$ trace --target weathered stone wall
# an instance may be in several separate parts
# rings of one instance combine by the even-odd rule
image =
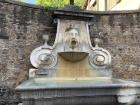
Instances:
[[[33,49],[41,45],[43,41],[41,36],[44,34],[50,34],[50,44],[55,40],[56,25],[51,24],[53,23],[51,13],[46,11],[45,8],[31,5],[18,3],[5,0],[0,0],[0,105],[1,103],[1,99],[6,100],[13,99],[10,97],[15,97],[13,91],[11,93],[11,89],[15,88],[17,85],[28,78],[28,71],[31,66],[29,59],[30,54]],[[130,11],[126,12],[108,12],[104,13],[100,12],[100,13],[95,12],[91,13],[95,16],[90,27],[90,33],[92,41],[94,37],[99,37],[103,39],[104,43],[103,47],[107,49],[112,55],[112,61],[113,73],[114,77],[119,78],[127,79],[140,80],[140,23],[140,11]],[[7,93],[11,96],[4,97]],[[102,32],[103,34],[99,36],[99,32]],[[6,104],[1,104],[4,105]]]
[[[114,77],[119,78],[135,80],[140,80],[140,12],[138,11],[130,11],[128,12],[120,13],[114,12],[116,13],[111,13],[105,14],[107,13],[101,14],[96,14],[95,17],[94,23],[90,28],[91,37],[98,36],[96,37],[100,37],[104,40],[104,44],[103,47],[107,49],[112,55],[112,61],[113,73]],[[102,32],[103,34],[99,36],[98,35],[99,32]]]
[[[36,7],[25,4],[22,4],[10,1],[0,0],[0,94],[1,92],[0,96],[0,105],[6,105],[3,101],[3,100],[8,101],[12,98],[11,97],[15,98],[14,94],[10,95],[7,91],[13,89],[21,82],[28,78],[28,71],[31,66],[29,58],[31,51],[35,48],[41,45],[42,41],[42,35],[44,34],[48,34],[54,37],[56,37],[52,35],[55,35],[55,31],[54,27],[51,26],[52,23],[51,14],[47,12],[45,12],[44,8],[40,7]],[[5,87],[7,87],[7,89],[3,92],[2,92]],[[5,102],[7,103],[11,103],[11,99],[10,102]],[[8,96],[4,96],[8,94]]]

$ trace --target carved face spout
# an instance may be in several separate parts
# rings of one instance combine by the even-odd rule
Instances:
[[[69,46],[67,47],[73,50],[76,49],[79,49],[79,44],[80,44],[79,40],[80,38],[78,30],[74,28],[70,28],[72,29],[68,29],[66,32],[66,44]]]
[[[73,49],[77,47],[78,43],[78,41],[74,38],[72,38],[70,42],[70,47]]]

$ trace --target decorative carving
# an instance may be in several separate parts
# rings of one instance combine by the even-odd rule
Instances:
[[[66,38],[65,39],[66,42],[65,47],[66,45],[65,50],[66,50],[70,49],[75,51],[78,50],[80,46],[79,47],[80,43],[80,38],[79,34],[78,29],[74,28],[71,28],[72,24],[69,29],[68,27],[65,32],[66,32],[65,35]]]
[[[40,67],[45,69],[46,68],[50,68],[54,66],[55,58],[53,54],[50,54],[44,53],[39,55],[39,60],[41,63],[40,62]]]
[[[33,66],[37,68],[46,69],[47,69],[51,68],[55,66],[57,62],[57,58],[53,52],[52,51],[53,48],[47,44],[48,39],[49,39],[48,35],[43,35],[43,39],[45,40],[45,44],[43,46],[39,47],[32,51],[30,58],[30,60]]]
[[[103,42],[101,39],[97,38],[94,39],[95,47],[99,47],[99,44],[100,46]]]
[[[57,62],[57,56],[56,58],[55,54],[52,53],[52,51],[46,48],[45,49],[42,47],[38,47],[40,48],[35,49],[32,53],[30,57],[31,62],[34,67],[43,69],[47,69],[51,68],[55,66]]]
[[[111,63],[111,57],[110,53],[106,50],[102,48],[97,47],[99,48],[94,48],[89,57],[89,61],[92,66],[93,67],[97,69],[105,69],[109,67]]]

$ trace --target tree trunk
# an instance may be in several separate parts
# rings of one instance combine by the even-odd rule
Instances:
[[[70,0],[70,5],[74,5],[74,0]]]

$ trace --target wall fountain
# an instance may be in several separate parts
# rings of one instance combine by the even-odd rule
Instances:
[[[29,74],[30,78],[17,87],[16,90],[21,93],[21,98],[23,102],[23,105],[131,105],[135,103],[138,99],[140,95],[140,84],[132,81],[125,81],[120,79],[116,79],[112,78],[111,61],[111,54],[106,50],[100,47],[101,40],[97,38],[94,39],[95,46],[93,47],[90,40],[89,30],[88,26],[91,19],[94,19],[94,16],[87,12],[82,10],[76,11],[67,9],[63,10],[56,10],[53,12],[54,16],[57,21],[57,32],[55,41],[53,46],[49,46],[47,43],[48,39],[48,35],[44,35],[45,44],[39,47],[32,51],[30,58],[31,64],[37,69],[31,69]]]

